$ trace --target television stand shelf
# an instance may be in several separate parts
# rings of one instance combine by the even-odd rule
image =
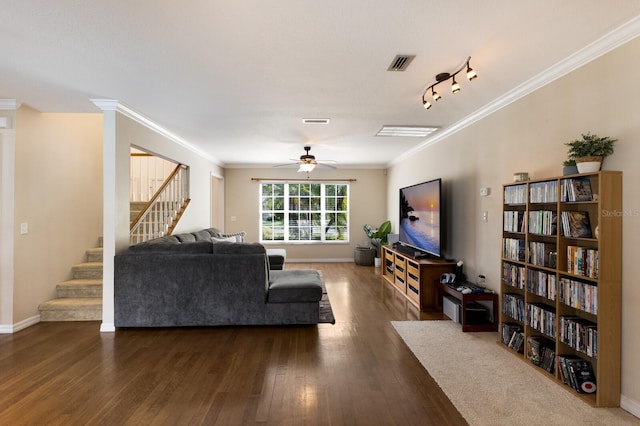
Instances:
[[[496,293],[486,292],[464,294],[456,289],[460,284],[450,285],[438,283],[438,287],[437,302],[442,303],[442,297],[446,294],[460,301],[460,322],[463,332],[484,332],[489,331],[494,332],[498,330],[498,296]],[[477,303],[481,301],[488,301],[492,304],[489,310],[490,319],[477,323],[471,323],[468,313],[470,304]],[[471,284],[468,284],[469,287],[476,287]]]
[[[437,287],[441,274],[454,272],[456,263],[432,259],[419,259],[401,252],[390,246],[382,246],[382,280],[392,285],[398,291],[406,297],[408,301],[422,311],[437,309]]]

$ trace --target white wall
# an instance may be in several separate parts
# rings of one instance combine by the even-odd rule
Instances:
[[[125,114],[118,112],[118,105],[116,101],[94,101],[103,109],[104,125],[103,132],[104,150],[103,154],[104,168],[104,210],[103,313],[101,331],[114,331],[113,276],[113,256],[119,251],[129,246],[129,195],[130,147],[134,146],[163,157],[169,160],[189,166],[190,180],[190,194],[191,200],[173,233],[177,233],[194,231],[211,226],[211,175],[223,176],[223,170],[209,160],[182,145]]]
[[[329,170],[316,169],[310,175],[310,179],[357,179],[350,183],[350,240],[349,244],[341,243],[313,244],[309,243],[293,243],[287,244],[267,243],[268,248],[287,248],[287,261],[302,260],[340,261],[353,260],[355,245],[368,245],[368,240],[362,229],[363,225],[367,223],[375,227],[387,219],[386,214],[386,171],[382,169],[343,169]],[[247,231],[247,241],[259,241],[259,183],[250,179],[255,178],[306,179],[296,169],[284,168],[270,168],[268,169],[227,169],[225,176],[225,216],[226,232]]]
[[[98,246],[98,239],[102,234],[102,168],[101,159],[102,137],[102,118],[100,114],[77,114],[41,113],[23,105],[17,110],[15,124],[15,177],[13,245],[14,264],[13,305],[12,324],[38,317],[38,304],[55,297],[55,286],[61,282],[71,278],[71,266],[85,261],[85,250]],[[28,224],[28,234],[20,234],[20,223]]]
[[[564,143],[588,132],[619,138],[615,153],[604,162],[604,170],[623,170],[623,234],[622,367],[622,384],[623,406],[640,416],[640,370],[637,362],[640,351],[640,318],[637,314],[640,304],[640,287],[637,283],[640,267],[635,255],[640,251],[640,169],[636,164],[640,156],[640,118],[640,82],[632,76],[640,55],[640,39],[636,39],[602,57],[418,153],[414,157],[395,164],[389,169],[387,212],[392,219],[398,215],[398,187],[441,176],[450,199],[449,206],[450,217],[449,256],[464,260],[467,274],[473,279],[477,274],[486,274],[488,287],[499,290],[501,239],[502,184],[512,181],[513,172],[527,171],[535,178],[562,175],[562,161],[567,158]],[[479,187],[490,187],[492,192],[488,197],[479,197]],[[485,224],[481,219],[483,211],[488,211],[489,221]],[[476,84],[483,84],[480,77]]]

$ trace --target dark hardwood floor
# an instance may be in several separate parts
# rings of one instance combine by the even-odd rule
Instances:
[[[0,335],[0,425],[133,425],[156,424],[181,425],[465,425],[465,421],[393,329],[391,320],[442,319],[441,313],[420,313],[380,280],[379,269],[346,263],[290,264],[286,268],[316,268],[322,271],[337,324],[296,327],[240,327],[118,330],[114,333],[99,333],[100,322],[41,323],[11,335]]]

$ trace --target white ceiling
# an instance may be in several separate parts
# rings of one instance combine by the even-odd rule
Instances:
[[[225,167],[275,165],[304,154],[303,146],[310,145],[317,158],[337,160],[339,167],[382,167],[424,143],[424,139],[374,136],[382,125],[438,125],[441,133],[559,63],[640,15],[640,0],[544,0],[526,1],[500,0],[193,0],[181,2],[173,0],[136,1],[24,0],[3,2],[0,14],[0,98],[10,98],[43,112],[99,112],[90,99],[114,99],[194,145]],[[425,112],[420,97],[438,73],[455,71],[469,57],[479,77],[471,83],[461,73],[461,92],[452,96],[446,83],[440,86],[443,99]],[[397,53],[417,55],[405,72],[390,72],[386,70]],[[331,118],[329,125],[302,124],[301,118]]]

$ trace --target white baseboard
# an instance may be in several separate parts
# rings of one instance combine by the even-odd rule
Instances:
[[[40,322],[40,314],[35,316],[31,317],[14,324],[10,325],[0,325],[0,334],[12,334],[28,327],[36,324]]]
[[[307,259],[299,258],[293,259],[287,258],[285,265],[288,263],[349,263],[353,263],[355,259],[351,258],[329,258]]]
[[[623,409],[636,417],[640,418],[640,403],[624,396],[625,395],[621,395],[620,402],[620,407]]]
[[[112,323],[102,322],[100,328],[100,332],[116,332],[114,323]]]

